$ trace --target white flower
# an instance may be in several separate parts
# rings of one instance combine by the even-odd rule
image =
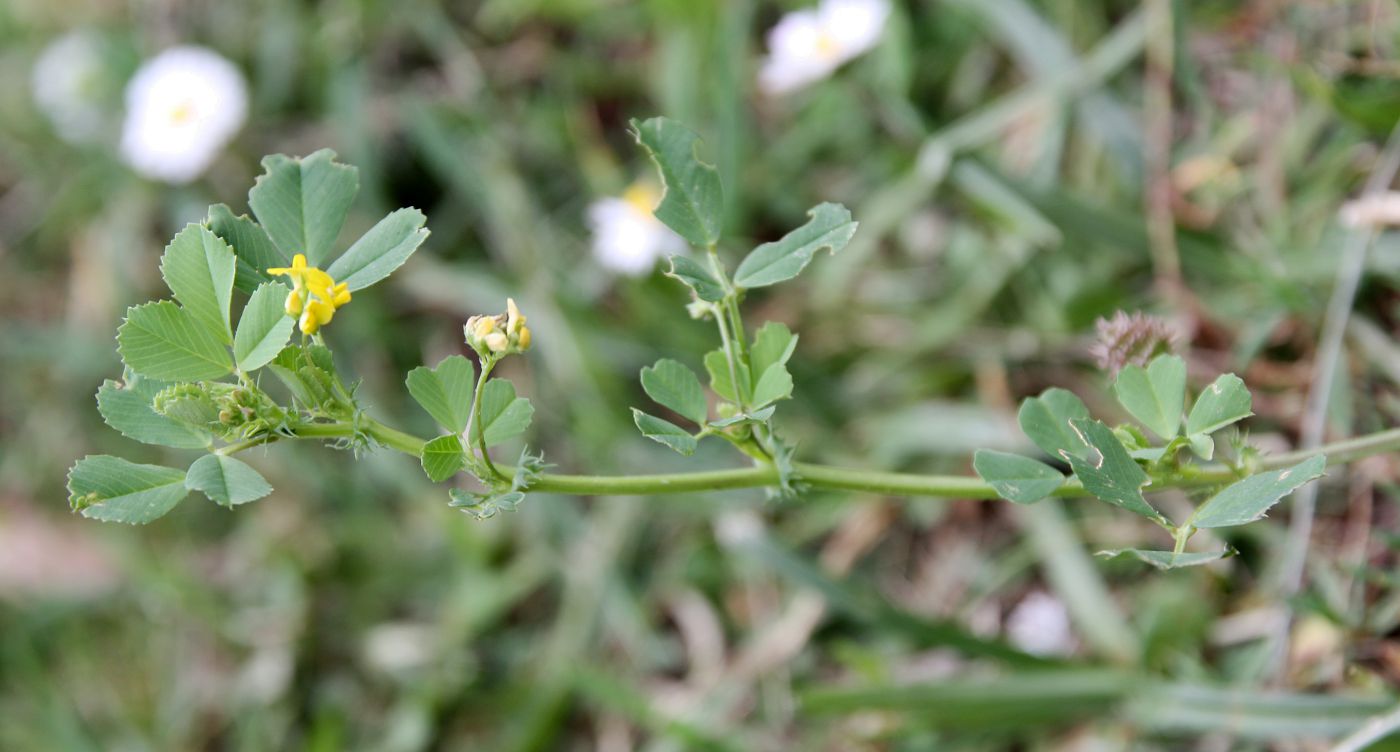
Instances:
[[[1073,651],[1075,642],[1066,608],[1057,598],[1040,591],[1035,591],[1024,597],[1008,616],[1006,624],[1007,637],[1012,644],[1025,652],[1041,656],[1068,655]]]
[[[638,183],[628,188],[621,197],[612,197],[599,200],[589,206],[587,212],[588,220],[593,236],[592,250],[595,257],[602,266],[616,272],[631,275],[640,275],[652,270],[657,260],[672,254],[684,252],[686,246],[685,241],[654,217],[653,208],[661,197],[652,187]]]
[[[768,33],[769,56],[763,61],[758,80],[760,88],[768,94],[783,94],[800,88],[829,76],[841,65],[867,51],[878,41],[890,12],[889,0],[823,0],[816,8],[800,10],[785,15]]]
[[[95,141],[102,133],[106,113],[100,98],[104,64],[101,39],[88,30],[76,30],[59,37],[46,46],[35,61],[31,78],[32,93],[37,106],[51,122],[59,136],[70,143],[81,144]]]
[[[122,135],[121,152],[126,161],[140,174],[172,183],[188,182],[202,173],[242,125],[247,113],[247,92],[243,77],[234,65],[216,53],[200,47],[185,46],[167,49],[141,66],[126,88],[127,113]]]
[[[1352,228],[1387,225],[1400,225],[1400,192],[1392,191],[1371,195],[1366,195],[1344,204],[1338,214],[1342,225]]]

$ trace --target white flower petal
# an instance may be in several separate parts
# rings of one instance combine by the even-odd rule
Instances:
[[[867,51],[877,43],[883,31],[891,9],[888,0],[825,0],[819,8],[821,30],[836,43],[842,61],[849,60]]]
[[[593,236],[592,251],[598,263],[609,270],[626,275],[641,275],[653,270],[658,260],[674,253],[682,252],[685,247],[683,240],[649,213],[639,209],[631,203],[621,198],[606,198],[593,203],[587,210],[588,221]]]
[[[203,172],[242,125],[247,115],[247,91],[242,75],[232,63],[212,51],[197,47],[176,47],[163,52],[145,63],[127,85],[127,111],[121,146],[122,155],[132,167],[146,176],[174,183],[188,182]]]
[[[31,77],[31,89],[36,104],[53,125],[60,137],[72,143],[86,143],[94,141],[101,135],[106,114],[99,98],[97,88],[100,84],[104,64],[101,39],[88,30],[76,30],[63,35],[46,46],[35,62]]]

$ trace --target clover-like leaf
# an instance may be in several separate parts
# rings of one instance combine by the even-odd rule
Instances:
[[[990,450],[978,450],[974,455],[973,466],[978,475],[994,488],[1001,498],[1020,504],[1030,504],[1046,498],[1062,485],[1065,479],[1061,472],[1040,461],[1023,456]]]
[[[1231,484],[1201,505],[1187,522],[1195,528],[1217,528],[1243,525],[1260,519],[1284,496],[1311,481],[1323,476],[1326,464],[1325,456],[1318,455],[1289,468],[1256,474]]]
[[[529,427],[535,409],[528,399],[516,396],[514,387],[509,380],[493,379],[484,384],[478,419],[479,427],[474,429],[488,447],[497,445],[521,434]]]
[[[169,288],[189,316],[226,344],[231,343],[230,306],[236,270],[236,260],[232,249],[221,239],[207,228],[198,224],[190,224],[178,233],[166,248],[161,260],[161,272]]]
[[[1220,376],[1199,395],[1188,416],[1186,430],[1188,435],[1209,434],[1253,414],[1251,394],[1241,379],[1233,374],[1225,374]]]
[[[265,365],[278,355],[286,344],[296,320],[285,312],[285,303],[288,292],[284,285],[267,282],[259,286],[250,297],[241,314],[233,345],[234,355],[238,368],[245,372],[253,371]]]
[[[216,454],[208,454],[193,462],[185,478],[185,485],[188,490],[201,492],[220,505],[230,507],[261,499],[271,493],[272,487],[254,468],[235,458]]]
[[[721,283],[710,270],[698,262],[686,256],[670,256],[671,268],[666,274],[680,281],[689,287],[700,300],[711,302],[718,302],[723,299],[725,293]]]
[[[155,412],[152,403],[155,396],[164,386],[161,382],[153,381],[131,374],[124,386],[107,379],[97,392],[98,409],[105,422],[124,436],[144,443],[178,448],[193,449],[208,446],[213,438],[208,432]]]
[[[1160,355],[1152,360],[1145,369],[1133,363],[1122,368],[1114,384],[1114,390],[1119,402],[1130,414],[1163,440],[1170,440],[1178,435],[1185,400],[1186,366],[1183,359],[1174,355]]]
[[[219,378],[231,372],[233,365],[226,347],[218,336],[175,303],[167,300],[140,305],[128,309],[126,318],[118,331],[118,350],[124,362],[136,373],[152,379],[171,381],[195,381]]]
[[[346,284],[351,291],[363,289],[385,278],[404,263],[428,237],[429,231],[423,227],[427,219],[417,208],[403,208],[390,213],[367,232],[326,270],[337,282]]]
[[[1052,457],[1060,457],[1062,451],[1081,453],[1085,446],[1077,433],[1070,424],[1071,420],[1089,418],[1089,410],[1075,394],[1060,388],[1050,388],[1037,397],[1024,399],[1018,411],[1018,421],[1022,430],[1036,446]]]
[[[1149,478],[1114,435],[1112,430],[1099,421],[1088,419],[1070,419],[1070,426],[1076,433],[1080,446],[1075,450],[1060,450],[1060,457],[1069,463],[1075,474],[1089,493],[1106,502],[1165,524],[1167,520],[1144,499],[1141,489],[1148,484]]]
[[[634,423],[644,436],[669,447],[680,454],[690,456],[698,445],[695,437],[683,429],[670,422],[633,408]]]
[[[167,513],[189,494],[185,484],[185,472],[177,469],[154,465],[133,463],[121,458],[106,455],[86,456],[77,462],[69,472],[68,485],[70,506],[87,518],[133,524],[147,524]]]
[[[856,231],[858,223],[852,220],[850,212],[841,204],[823,203],[809,210],[807,223],[789,233],[779,240],[758,246],[741,262],[735,273],[734,281],[736,285],[746,288],[764,287],[796,277],[807,266],[818,251],[828,249],[834,254],[844,248]]]
[[[206,224],[212,232],[231,247],[237,260],[235,287],[250,294],[263,282],[276,281],[265,271],[270,268],[291,266],[292,254],[285,253],[278,248],[263,228],[246,215],[235,216],[230,208],[222,203],[210,206]]]
[[[454,355],[443,359],[433,370],[421,365],[409,372],[406,381],[410,394],[439,425],[454,433],[460,433],[465,429],[472,403],[475,376],[472,361],[461,355]]]
[[[631,120],[632,134],[658,168],[664,191],[660,204],[654,210],[655,217],[691,243],[698,246],[711,246],[718,242],[721,233],[724,209],[722,184],[716,167],[699,159],[698,151],[701,141],[694,132],[670,119],[658,117],[643,121]]]
[[[697,424],[704,425],[707,417],[707,405],[699,379],[689,368],[674,360],[662,359],[653,366],[641,369],[641,383],[648,396],[659,404]]]
[[[249,193],[249,203],[260,224],[284,255],[305,254],[310,265],[322,266],[343,225],[359,186],[357,169],[334,161],[335,151],[322,149],[306,157],[294,158],[279,154],[265,157],[262,161],[264,171]]]
[[[1096,556],[1107,558],[1114,558],[1127,555],[1162,570],[1203,565],[1232,555],[1234,551],[1228,548],[1210,552],[1186,552],[1176,553],[1171,551],[1134,549],[1130,548],[1099,551]]]
[[[424,445],[421,456],[421,464],[428,477],[435,482],[440,482],[449,478],[465,466],[466,459],[460,436],[452,434],[435,438]]]

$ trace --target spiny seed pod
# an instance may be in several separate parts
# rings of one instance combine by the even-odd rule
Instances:
[[[1097,340],[1088,351],[1095,359],[1099,367],[1113,377],[1126,365],[1133,364],[1144,366],[1157,355],[1172,353],[1177,345],[1178,335],[1165,320],[1139,312],[1129,314],[1120,310],[1110,319],[1101,318],[1096,322]]]
[[[162,390],[155,395],[152,406],[155,412],[176,421],[200,428],[206,428],[221,419],[220,409],[203,384],[175,384]]]

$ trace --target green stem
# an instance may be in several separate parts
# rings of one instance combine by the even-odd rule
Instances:
[[[505,478],[491,460],[484,438],[484,430],[479,424],[480,407],[485,385],[499,358],[495,357],[484,358],[481,364],[481,371],[474,392],[472,404],[466,429],[464,433],[469,446],[474,440],[479,450],[482,459],[491,474],[499,478]]]
[[[652,495],[774,486],[778,483],[778,472],[769,465],[748,468],[684,473],[614,476],[543,474],[528,490],[585,495]],[[795,469],[801,481],[813,488],[907,497],[946,497],[989,500],[999,498],[993,488],[975,476],[927,475],[866,470],[795,462]],[[1322,453],[1333,466],[1379,454],[1400,451],[1400,428],[1325,445],[1312,452],[1292,452],[1264,458],[1257,465],[1263,471],[1286,467]],[[361,429],[386,446],[418,458],[426,441],[362,416]],[[1150,490],[1228,483],[1239,476],[1233,469],[1222,465],[1210,465],[1190,477],[1171,479],[1150,486]],[[328,423],[299,426],[292,438],[341,438],[353,435],[354,427],[348,423]],[[1089,495],[1077,481],[1071,479],[1052,495],[1073,499]],[[222,447],[217,453],[229,454],[280,438],[263,437]],[[513,468],[501,466],[500,471],[513,473]]]

